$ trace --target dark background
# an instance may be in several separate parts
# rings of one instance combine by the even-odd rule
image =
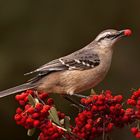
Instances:
[[[123,93],[126,97],[129,96],[131,88],[136,88],[140,87],[139,73],[140,69],[140,38],[140,0],[105,0],[107,1],[99,0],[58,0],[60,1],[52,0],[0,0],[0,90],[2,90],[25,82],[29,77],[23,76],[23,74],[30,71],[51,60],[72,52],[84,46],[93,40],[98,33],[105,29],[112,28],[120,30],[120,29],[131,28],[133,31],[133,36],[120,40],[116,45],[111,68],[107,76],[102,83],[95,87],[96,92],[107,89],[111,89],[115,94],[119,93]],[[18,105],[13,96],[11,96],[0,99],[0,138],[7,140],[13,139],[14,140],[25,140],[37,139],[34,137],[28,137],[24,128],[16,125],[13,118],[16,108]],[[70,104],[62,99],[62,97],[57,96],[56,104],[58,109],[65,112],[68,115],[77,113],[70,105]],[[128,130],[122,129],[123,130],[118,130],[113,133],[113,140],[121,140],[125,139],[130,140],[134,140],[134,138]]]

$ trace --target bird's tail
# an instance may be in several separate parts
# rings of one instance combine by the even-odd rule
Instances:
[[[30,83],[26,83],[12,88],[10,88],[6,90],[0,92],[0,98],[13,94],[24,91],[25,90],[31,89],[36,87],[37,86],[34,82],[34,84],[29,82]]]

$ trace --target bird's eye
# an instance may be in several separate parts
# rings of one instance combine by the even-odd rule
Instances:
[[[106,38],[110,38],[111,36],[112,35],[108,34],[104,37]]]

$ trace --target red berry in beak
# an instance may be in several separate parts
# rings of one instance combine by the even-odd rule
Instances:
[[[124,35],[126,36],[130,36],[132,33],[133,32],[129,29],[125,29],[127,30],[124,30]]]

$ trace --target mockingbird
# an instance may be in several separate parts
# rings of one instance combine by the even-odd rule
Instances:
[[[35,73],[36,75],[35,77],[31,79],[26,83],[0,92],[0,97],[3,97],[29,89],[34,89],[40,91],[47,91],[48,93],[69,94],[71,95],[80,93],[81,92],[94,87],[103,80],[108,71],[110,67],[113,52],[114,48],[114,44],[122,37],[131,35],[131,30],[127,29],[119,31],[113,29],[109,29],[102,32],[89,44],[83,48],[66,56],[54,60],[46,64],[31,72],[26,74],[27,75]]]

